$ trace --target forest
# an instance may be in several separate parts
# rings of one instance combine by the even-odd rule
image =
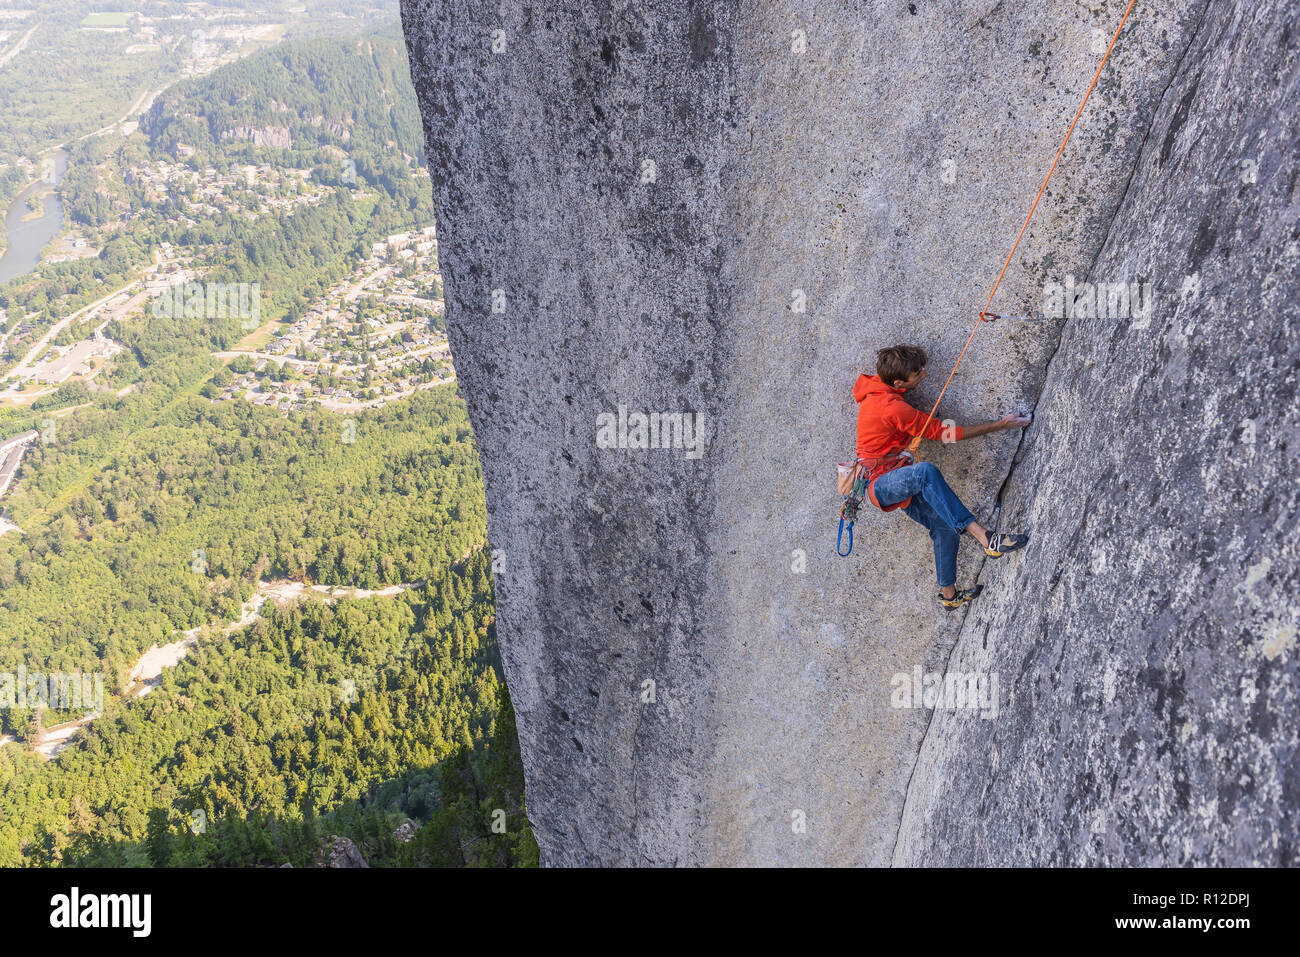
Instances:
[[[179,866],[319,865],[328,836],[352,839],[371,866],[535,866],[537,853],[524,815],[522,774],[510,705],[500,678],[493,628],[490,555],[481,549],[424,585],[395,597],[326,603],[316,599],[279,608],[240,632],[206,635],[195,652],[165,674],[160,688],[128,704],[115,700],[56,761],[47,762],[11,746],[0,748],[0,865]],[[393,835],[407,818],[415,825],[402,842]]]
[[[321,866],[336,843],[349,840],[371,866],[532,866],[538,857],[527,823],[517,737],[496,648],[482,478],[466,410],[453,382],[346,418],[320,410],[288,413],[239,401],[216,401],[212,385],[230,374],[211,352],[228,349],[246,333],[235,318],[160,315],[146,310],[109,324],[104,334],[126,348],[92,384],[72,383],[26,407],[0,409],[0,434],[39,431],[3,506],[22,532],[0,536],[0,671],[95,673],[104,679],[105,708],[50,761],[31,750],[44,729],[80,715],[67,709],[0,708],[0,814],[0,865]],[[433,218],[420,162],[422,135],[398,35],[385,35],[289,42],[169,88],[130,138],[89,140],[74,146],[64,199],[70,216],[104,241],[98,257],[48,266],[0,291],[11,320],[54,319],[129,277],[167,241],[216,281],[261,282],[265,313],[291,319],[355,265],[374,239]],[[258,162],[309,170],[327,194],[290,212],[184,221],[175,195],[152,201],[128,169],[193,149],[185,163],[223,168]],[[225,633],[260,585],[272,581],[360,587],[411,586],[394,596],[265,604],[253,625]],[[199,628],[197,646],[144,697],[124,697],[129,671],[142,652]],[[223,135],[223,130],[277,122],[292,115],[293,148],[277,150]]]
[[[158,413],[138,395],[135,416],[154,421],[120,432],[112,408],[88,408],[61,421],[59,441],[37,447],[12,507],[29,532],[0,541],[0,670],[97,671],[104,676],[108,707],[63,753],[48,762],[16,745],[0,746],[0,864],[70,862],[148,864],[162,858],[140,851],[165,820],[175,864],[311,863],[324,835],[348,835],[375,864],[536,863],[523,812],[522,776],[512,722],[496,726],[508,710],[492,628],[491,571],[478,463],[463,405],[450,384],[348,420],[322,413],[280,414],[241,403],[215,403],[187,393]],[[417,586],[394,597],[263,607],[265,617],[243,631],[222,635],[257,581],[278,578],[366,587],[413,581]],[[131,663],[147,647],[204,624],[197,650],[165,674],[161,688],[127,704],[118,697]],[[29,743],[45,727],[76,714],[0,709],[1,730]],[[412,841],[395,845],[391,831],[407,817],[419,826]],[[205,837],[179,825],[198,809],[212,827]],[[506,831],[491,831],[495,809],[504,808]]]
[[[172,633],[219,619],[233,620],[257,580],[289,579],[368,588],[427,579],[485,541],[485,515],[477,459],[464,409],[451,386],[443,386],[348,420],[319,411],[286,418],[265,408],[185,396],[155,424],[137,429],[115,448],[111,409],[86,409],[59,422],[58,441],[33,446],[22,480],[8,499],[9,511],[27,534],[0,537],[0,668],[11,670],[24,660],[39,662],[49,670],[85,670],[90,662],[103,661],[108,687],[117,689],[120,672],[153,643],[167,643]],[[0,720],[14,722],[12,713],[0,711]]]

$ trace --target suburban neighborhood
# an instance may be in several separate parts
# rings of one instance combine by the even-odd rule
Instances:
[[[398,234],[374,244],[370,255],[349,277],[334,285],[308,312],[265,343],[213,354],[227,361],[233,376],[205,394],[221,400],[242,400],[287,411],[302,411],[316,404],[331,412],[346,413],[379,406],[452,380],[454,376],[443,321],[443,308],[434,226]]]

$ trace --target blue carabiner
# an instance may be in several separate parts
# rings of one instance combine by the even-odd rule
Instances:
[[[841,551],[841,542],[845,528],[845,519],[841,516],[836,548],[837,554],[841,557],[847,557],[852,553],[853,529],[854,522],[850,521],[847,525],[848,535],[848,551]]]

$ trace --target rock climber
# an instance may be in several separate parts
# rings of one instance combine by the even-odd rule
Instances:
[[[915,345],[900,345],[877,351],[876,375],[860,374],[852,393],[859,406],[857,425],[857,456],[874,472],[867,490],[871,502],[885,512],[901,507],[910,518],[929,529],[933,543],[939,589],[938,603],[946,609],[955,609],[977,598],[983,586],[956,589],[956,559],[961,532],[969,532],[983,547],[986,556],[995,559],[1027,545],[1028,534],[989,533],[970,513],[948,485],[939,469],[930,462],[908,464],[912,459],[900,454],[914,437],[950,442],[1028,425],[1030,418],[1012,413],[999,420],[962,428],[932,420],[926,425],[927,416],[904,401],[903,394],[919,385],[927,376],[927,353]]]

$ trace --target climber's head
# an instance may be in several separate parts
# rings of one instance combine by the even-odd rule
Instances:
[[[912,345],[899,345],[878,351],[876,371],[879,378],[882,382],[895,388],[908,389],[915,387],[925,378],[928,358],[924,348]]]

